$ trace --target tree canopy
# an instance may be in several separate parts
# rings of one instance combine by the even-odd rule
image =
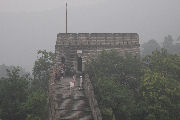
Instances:
[[[158,120],[178,120],[180,115],[179,111],[180,107],[180,73],[180,57],[176,55],[170,54],[164,49],[160,50],[161,51],[155,50],[151,55],[146,56],[142,59],[135,58],[129,55],[122,57],[115,51],[104,51],[98,55],[95,59],[90,60],[86,66],[86,71],[89,75],[95,90],[96,96],[103,116],[103,120]]]
[[[42,55],[35,62],[34,69],[33,67],[33,72],[34,78],[30,78],[29,74],[25,75],[21,75],[19,67],[15,67],[9,70],[7,70],[7,74],[8,73],[6,78],[0,78],[0,120],[47,120],[48,118],[48,114],[47,95],[49,74],[49,70],[52,66],[53,65],[54,53],[43,50],[44,51],[38,51],[38,55]]]

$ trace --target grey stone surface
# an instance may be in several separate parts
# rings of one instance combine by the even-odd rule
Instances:
[[[93,87],[90,80],[88,75],[86,74],[85,76],[83,85],[85,94],[87,97],[88,98],[92,113],[93,117],[94,120],[102,120],[102,116],[100,110],[98,106],[98,103],[95,96]]]
[[[66,71],[76,70],[78,72],[77,68],[78,66],[78,57],[82,58],[82,71],[86,70],[85,69],[84,65],[90,57],[95,56],[102,50],[110,50],[114,49],[118,51],[121,56],[123,56],[127,53],[139,58],[140,52],[139,35],[136,33],[66,33],[60,33],[57,35],[57,39],[55,47],[55,66],[59,66],[62,65],[62,58],[66,59],[65,60]],[[49,120],[102,120],[102,118],[94,92],[94,89],[87,74],[84,78],[84,85],[83,83],[84,90],[78,90],[79,84],[79,78],[76,82],[75,87],[72,93],[69,92],[69,83],[73,78],[66,78],[56,83],[52,73],[51,72],[52,77],[49,81],[50,85],[49,86],[49,94],[48,98],[49,106]]]
[[[83,90],[79,90],[79,79],[76,80],[75,85],[75,86],[71,92],[70,93],[69,86],[69,82],[72,81],[72,78],[65,78],[58,81],[53,84],[54,80],[50,81],[51,82],[49,88],[50,88],[49,91],[49,120],[93,120],[92,114],[89,104],[88,100],[85,95]]]
[[[139,35],[136,33],[66,33],[60,33],[57,35],[57,39],[55,49],[56,58],[55,59],[57,65],[61,65],[62,63],[62,57],[65,58],[65,64],[67,68],[67,70],[71,70],[73,69],[77,71],[77,58],[80,57],[82,58],[83,64],[82,68],[83,68],[84,71],[84,64],[88,59],[89,57],[93,55],[97,55],[100,51],[105,50],[109,50],[114,49],[118,51],[121,56],[122,54],[122,57],[125,53],[129,53],[136,57],[140,55],[140,53],[139,46],[140,48],[139,39]],[[80,50],[83,52],[80,54],[78,54],[77,51]]]

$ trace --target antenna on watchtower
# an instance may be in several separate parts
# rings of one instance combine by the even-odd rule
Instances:
[[[67,21],[68,23],[67,18],[67,1],[66,4],[66,35],[67,33]]]

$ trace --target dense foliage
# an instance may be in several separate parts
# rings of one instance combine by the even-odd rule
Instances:
[[[18,71],[19,73],[19,69],[18,68],[14,68],[12,71],[8,71],[8,78],[2,78],[0,81],[0,115],[0,119],[5,120],[20,120],[24,119],[25,116],[22,114],[21,107],[22,103],[24,103],[28,94],[28,81],[26,77],[20,77]]]
[[[0,120],[47,120],[48,116],[47,94],[48,86],[49,70],[53,64],[53,61],[54,55],[52,52],[48,52],[44,50],[45,51],[38,51],[38,54],[41,55],[35,62],[34,68],[33,69],[33,73],[34,77],[33,79],[28,75],[23,75],[25,76],[20,75],[20,69],[17,67],[12,68],[14,69],[8,70],[8,76],[5,78],[1,78],[0,81]]]
[[[53,54],[55,53],[50,52],[45,51],[47,50],[39,50],[38,53],[39,57],[40,56],[35,62],[33,69],[33,74],[34,78],[33,83],[32,83],[34,87],[33,89],[37,89],[35,90],[39,89],[42,90],[47,91],[48,87],[48,81],[50,76],[49,75],[49,69],[53,66],[54,62],[55,55]]]
[[[151,55],[147,56],[141,60],[128,55],[124,57],[119,56],[116,51],[108,51],[110,52],[103,51],[97,58],[90,60],[86,66],[86,69],[90,77],[93,84],[99,105],[103,116],[103,120],[166,120],[180,120],[180,114],[179,112],[180,108],[180,56],[168,54],[166,50],[162,49],[161,51],[154,51]]]

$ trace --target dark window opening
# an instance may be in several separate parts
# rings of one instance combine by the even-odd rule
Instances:
[[[134,56],[135,59],[137,59],[137,56]]]
[[[61,60],[62,64],[65,64],[65,58],[63,57],[61,57]]]
[[[76,62],[78,62],[77,67],[78,71],[82,72],[82,58],[80,57],[78,57],[78,61]]]

